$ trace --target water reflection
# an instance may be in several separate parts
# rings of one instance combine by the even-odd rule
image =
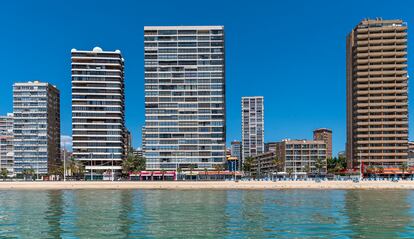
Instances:
[[[151,190],[58,190],[54,191],[0,191],[0,238],[181,238],[185,237],[190,238],[414,238],[414,191],[374,191],[350,191],[332,190],[328,191],[306,190],[264,191],[243,191],[235,190],[199,191],[185,190],[181,191]]]
[[[178,238],[186,236],[193,238],[217,238],[218,235],[224,235],[225,231],[224,225],[227,219],[223,211],[223,207],[226,203],[226,191],[144,191],[142,199],[144,210],[143,224],[145,224],[147,236],[154,238]]]
[[[407,199],[410,192],[402,190],[368,191],[360,191],[352,190],[346,192],[346,199],[345,207],[346,213],[349,218],[349,223],[348,227],[354,232],[353,238],[400,238],[407,232],[406,227],[411,221],[412,215],[409,214],[409,209],[414,206],[408,202]],[[410,234],[412,239],[414,234]]]

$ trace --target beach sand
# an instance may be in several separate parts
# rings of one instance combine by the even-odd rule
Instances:
[[[81,181],[69,181],[65,182],[61,181],[39,182],[0,182],[0,190],[47,190],[70,189],[154,189],[177,190],[195,190],[199,189],[228,190],[272,190],[295,189],[382,189],[414,189],[414,181],[401,181],[397,182],[381,181],[364,181],[356,183],[351,181],[324,181],[320,182],[306,181],[280,181],[276,182],[260,181],[241,181],[237,182],[229,181],[143,181],[129,181],[121,182],[99,181],[95,182]]]

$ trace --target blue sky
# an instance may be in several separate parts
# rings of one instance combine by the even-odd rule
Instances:
[[[0,44],[1,48],[0,69],[0,115],[12,111],[12,84],[19,81],[40,80],[57,85],[61,92],[61,111],[62,135],[71,135],[71,88],[70,49],[92,49],[95,45],[107,50],[120,49],[125,59],[126,103],[126,124],[133,134],[135,147],[141,144],[141,127],[144,122],[143,26],[148,25],[224,25],[226,36],[227,124],[227,142],[241,138],[241,116],[240,101],[242,96],[261,95],[265,96],[265,141],[276,141],[285,138],[311,138],[313,128],[326,127],[333,129],[333,150],[335,154],[344,148],[346,131],[345,92],[345,35],[362,19],[367,17],[400,18],[409,23],[409,39],[414,26],[413,1],[238,1],[187,1],[91,1],[81,0],[56,1],[1,1],[0,6]],[[412,58],[411,40],[409,40],[409,63]],[[411,117],[409,125],[414,125]],[[412,68],[409,64],[409,74]]]

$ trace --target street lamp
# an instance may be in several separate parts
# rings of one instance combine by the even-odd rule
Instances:
[[[92,159],[92,153],[90,153],[90,171],[91,169],[90,174],[90,178],[92,182],[93,180],[93,175],[92,162],[93,162]]]
[[[64,181],[66,181],[66,148],[64,143],[63,157],[64,159],[63,165],[64,163],[64,176],[63,174],[64,178]]]
[[[111,180],[114,181],[114,175],[113,166],[114,154],[112,151],[112,158],[111,163],[112,161],[111,174]]]

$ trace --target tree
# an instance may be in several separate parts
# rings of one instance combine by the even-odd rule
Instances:
[[[309,164],[308,164],[304,166],[304,173],[305,171],[308,175],[311,171],[311,169],[309,165]]]
[[[192,181],[193,177],[192,173],[195,168],[195,165],[194,164],[190,164],[188,167],[190,172],[190,178]]]
[[[207,168],[204,168],[204,173],[206,181],[207,180],[207,176],[208,170]]]
[[[316,162],[315,163],[315,167],[317,170],[319,176],[320,174],[322,169],[326,167],[326,160],[322,158],[317,158]]]
[[[177,173],[177,179],[179,179],[181,175],[182,171],[182,168],[180,167],[178,167],[176,171]]]
[[[384,173],[384,168],[382,166],[378,166],[376,170],[377,173],[380,174]]]
[[[216,164],[214,167],[217,172],[217,176],[220,177],[220,174],[221,172],[224,168],[223,164]],[[217,180],[217,177],[216,178]]]
[[[248,173],[250,177],[252,168],[253,164],[253,160],[255,160],[251,157],[246,157],[243,163],[243,171]]]
[[[346,158],[341,156],[339,158],[333,157],[331,157],[327,158],[326,163],[327,171],[330,173],[338,173],[347,167],[347,165]]]
[[[275,166],[275,169],[277,169],[273,172],[276,172],[280,170],[280,169],[283,165],[283,160],[279,159],[277,155],[276,154],[272,162]]]
[[[32,168],[26,168],[24,169],[23,169],[22,173],[23,175],[25,180],[27,180],[27,178],[29,175],[31,180],[32,179],[35,172],[36,171]]]
[[[371,174],[375,173],[376,169],[373,165],[369,165],[366,169],[369,174]]]
[[[2,168],[0,172],[1,175],[3,179],[3,181],[7,178],[8,174],[8,170],[6,168]]]
[[[408,168],[408,164],[406,163],[402,163],[399,168],[402,172],[402,177],[404,180],[405,176],[405,172],[407,172]]]
[[[292,168],[288,168],[287,170],[286,168],[286,171],[288,175],[288,176],[290,179],[293,172],[293,169]]]
[[[129,172],[140,171],[145,170],[145,161],[146,161],[144,157],[141,157],[137,155],[134,155],[132,152],[128,153],[128,154],[126,159],[122,161],[122,170],[124,174],[128,174]]]

